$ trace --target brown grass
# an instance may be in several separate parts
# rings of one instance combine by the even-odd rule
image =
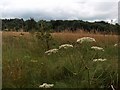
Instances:
[[[2,35],[5,36],[19,36],[21,33],[25,35],[23,36],[29,36],[30,35],[29,32],[15,32],[9,31],[11,32],[2,32]]]
[[[71,41],[69,40],[74,41],[75,41],[79,38],[84,37],[92,37],[96,39],[97,41],[102,42],[107,42],[105,41],[109,42],[113,42],[114,43],[118,41],[118,36],[116,35],[104,35],[97,33],[98,34],[94,34],[90,33],[92,34],[88,33],[79,33],[81,32],[74,33],[66,32],[68,33],[63,32],[61,33],[54,33],[52,34],[54,38],[55,38],[65,41]]]
[[[63,32],[57,33],[59,32],[55,33],[52,33],[53,38],[58,39],[56,40],[67,41],[75,41],[79,38],[84,37],[91,37],[95,38],[98,42],[111,42],[116,43],[118,40],[118,35],[105,35],[98,33],[97,34],[82,32],[73,32],[75,33],[69,32]],[[11,36],[15,37],[19,37],[21,33],[24,35],[22,36],[28,39],[29,38],[30,39],[31,38],[31,34],[29,32],[3,32],[2,35],[4,37]]]

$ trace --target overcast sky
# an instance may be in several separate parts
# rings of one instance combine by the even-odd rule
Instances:
[[[116,21],[118,16],[118,1],[120,0],[0,0],[0,11],[2,18],[19,18],[30,19],[28,18],[32,17],[37,20],[40,19],[50,20],[55,19],[53,20],[59,19],[66,20],[70,19],[69,20],[73,19],[78,20],[86,20],[90,21],[101,20],[106,20],[110,21],[111,20]]]

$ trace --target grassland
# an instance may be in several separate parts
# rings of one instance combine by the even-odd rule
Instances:
[[[81,34],[80,32],[74,33],[68,32],[56,33],[52,33],[52,37],[53,37],[52,41],[48,44],[50,44],[50,49],[57,48],[62,44],[68,43],[73,45],[74,47],[73,48],[63,49],[59,50],[58,52],[54,54],[48,55],[45,54],[46,49],[45,44],[44,42],[36,38],[35,35],[31,34],[27,32],[26,33],[22,32],[24,34],[20,36],[20,32],[3,32],[2,35],[3,40],[2,43],[2,55],[3,61],[2,59],[3,69],[3,88],[39,88],[39,84],[40,85],[44,83],[50,83],[54,84],[54,88],[111,88],[111,84],[115,88],[117,88],[118,84],[118,47],[113,46],[118,42],[118,36],[116,35],[111,35],[91,34],[82,32]],[[95,40],[97,41],[91,44],[77,44],[76,41],[77,39],[83,37],[87,37],[85,36],[90,37],[97,39]],[[104,48],[104,52],[91,50],[90,46],[98,46]],[[96,58],[103,58],[107,59],[106,61],[102,62],[95,62],[92,60]]]

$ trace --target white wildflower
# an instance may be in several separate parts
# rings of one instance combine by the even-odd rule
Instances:
[[[60,45],[59,48],[59,49],[64,48],[65,49],[74,47],[72,46],[74,45],[66,44],[62,44],[64,45]]]
[[[102,47],[92,46],[91,49],[104,51],[104,49]]]
[[[24,35],[20,34],[19,36],[22,37]]]
[[[92,60],[95,62],[100,61],[106,61],[108,59],[104,59],[100,58],[101,59],[96,59]]]
[[[41,65],[44,65],[44,63],[41,63]]]
[[[73,73],[73,75],[77,75],[77,73]]]
[[[51,49],[47,51],[44,53],[49,55],[53,53],[57,53],[58,51],[58,49]]]
[[[54,84],[50,84],[44,83],[38,87],[43,88],[50,88],[54,86]]]
[[[114,90],[116,89],[112,86],[114,85],[111,85],[112,90]]]
[[[17,35],[12,36],[15,37],[17,37]]]
[[[114,47],[118,46],[118,44],[114,44]]]
[[[31,60],[31,62],[35,63],[39,61],[36,60]]]
[[[84,38],[77,39],[77,43],[90,42],[95,42],[97,41],[93,38],[89,37],[82,37]]]

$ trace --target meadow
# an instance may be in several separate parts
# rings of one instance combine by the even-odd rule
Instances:
[[[52,38],[50,42],[49,43],[49,47],[50,49],[54,49],[54,48],[58,49],[57,52],[53,53],[49,55],[45,52],[47,51],[46,44],[43,40],[36,38],[35,34],[32,34],[28,32],[16,32],[3,32],[2,35],[2,66],[3,73],[2,77],[3,79],[2,84],[3,82],[3,88],[40,88],[40,87],[43,83],[52,84],[53,84],[53,88],[110,88],[114,89],[118,88],[118,49],[119,47],[117,46],[118,42],[118,36],[116,35],[103,35],[98,33],[96,34],[89,33],[83,32],[76,32],[74,33],[68,32],[52,33]],[[78,38],[82,38],[83,37],[89,37],[93,38],[97,41],[95,42],[83,43],[78,43],[76,42]],[[59,49],[59,46],[65,44],[69,44],[73,46],[74,47],[63,48]],[[97,46],[103,48],[104,51],[99,50],[95,50],[91,48],[93,46]],[[101,61],[101,60],[96,61],[93,59],[100,59],[100,58],[105,60]]]

